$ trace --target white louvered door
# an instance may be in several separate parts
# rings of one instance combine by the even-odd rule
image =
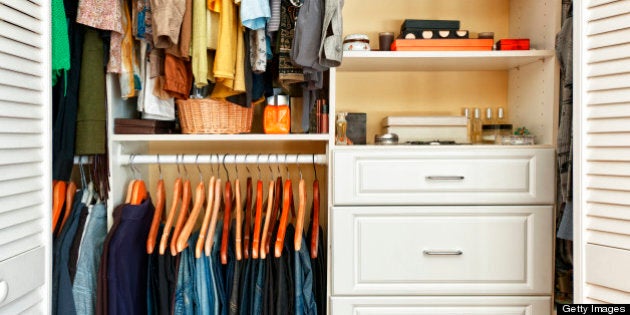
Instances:
[[[575,205],[574,237],[575,245],[575,301],[585,303],[630,303],[630,0],[591,0],[587,1],[574,1],[575,15],[575,84],[574,88],[575,155]]]
[[[0,0],[0,314],[49,314],[51,259],[50,221],[51,204],[51,117],[50,82],[50,0]]]

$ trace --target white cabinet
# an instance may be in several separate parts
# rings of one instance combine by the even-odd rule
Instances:
[[[333,314],[344,314],[351,310],[358,314],[452,314],[460,312],[475,314],[549,314],[552,288],[553,230],[553,192],[554,149],[542,147],[517,148],[496,146],[395,147],[383,146],[368,146],[361,148],[335,148],[333,155],[333,203],[330,222],[332,278],[331,292]],[[512,305],[459,305],[462,297],[473,304],[501,296]],[[445,305],[424,304],[426,295],[441,299]],[[360,303],[367,296],[377,296],[383,304],[376,302]],[[420,300],[395,303],[405,296],[420,296]],[[537,305],[532,306],[527,298],[535,296]]]

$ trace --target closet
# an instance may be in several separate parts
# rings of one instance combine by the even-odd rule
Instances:
[[[461,20],[461,28],[475,32],[493,31],[496,38],[529,38],[533,49],[526,51],[457,51],[453,52],[411,51],[346,51],[342,65],[331,71],[331,107],[337,112],[367,112],[368,146],[331,146],[332,192],[330,215],[331,251],[330,310],[332,314],[368,313],[373,314],[444,314],[467,313],[500,314],[510,313],[551,314],[553,307],[553,268],[555,160],[559,78],[555,53],[555,35],[560,27],[560,1],[409,1],[346,1],[344,8],[344,34],[366,33],[375,48],[380,31],[398,31],[402,18]],[[516,127],[526,126],[536,137],[536,144],[531,146],[475,145],[420,146],[403,145],[387,146],[370,145],[374,134],[381,134],[381,119],[391,115],[459,115],[464,108],[506,108],[508,121]]]

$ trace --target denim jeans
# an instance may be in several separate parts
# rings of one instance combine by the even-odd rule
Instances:
[[[256,269],[255,275],[256,282],[255,280],[254,295],[254,299],[252,309],[252,314],[262,314],[263,302],[263,297],[265,269],[266,265],[265,260],[259,259],[253,261]]]
[[[252,282],[253,284],[252,271],[251,271],[255,261],[254,259],[243,259],[244,265],[241,277],[241,293],[239,297],[239,315],[248,315],[252,314],[251,309],[253,294],[253,290]]]
[[[104,240],[107,234],[107,221],[106,205],[103,203],[99,203],[92,208],[88,221],[85,228],[85,234],[82,239],[80,247],[80,254],[78,259],[76,275],[72,290],[76,310],[78,314],[90,315],[95,314],[96,298],[97,277]]]
[[[304,314],[305,315],[317,315],[317,307],[313,293],[313,277],[309,252],[304,238],[301,239],[302,244],[300,250],[294,252],[294,270],[295,292],[295,314],[298,315]]]
[[[194,251],[198,234],[192,234],[189,239],[188,246],[181,254],[177,286],[174,305],[174,315],[196,315],[198,311],[200,302],[198,298],[197,290],[195,264]]]
[[[202,253],[202,256],[195,260],[196,264],[196,276],[197,292],[199,303],[199,308],[200,314],[213,314],[217,311],[216,304],[216,295],[217,297],[216,288],[214,282],[214,277],[212,269],[212,262],[211,258]]]

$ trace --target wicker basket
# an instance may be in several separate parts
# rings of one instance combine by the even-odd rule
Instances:
[[[227,134],[246,133],[250,132],[251,128],[253,113],[253,107],[247,108],[238,105],[224,100],[204,99],[190,99],[186,100],[176,100],[179,111],[179,116],[182,132],[185,134]]]

